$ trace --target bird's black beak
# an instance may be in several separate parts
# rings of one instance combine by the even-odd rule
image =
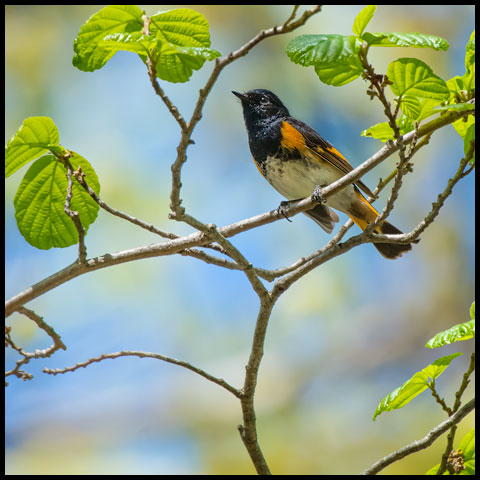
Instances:
[[[242,101],[248,101],[248,97],[247,96],[236,91],[232,91],[232,93],[236,96]]]

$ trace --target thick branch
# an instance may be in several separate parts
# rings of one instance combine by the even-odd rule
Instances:
[[[188,248],[202,246],[210,243],[211,239],[207,237],[201,232],[196,232],[184,237],[176,238],[164,243],[149,245],[102,256],[87,260],[86,264],[79,265],[75,263],[41,281],[5,302],[5,315],[8,316],[20,306],[65,282],[85,273],[99,269],[135,260],[178,253]],[[327,197],[349,184],[357,180],[365,173],[394,153],[398,147],[395,143],[388,143],[369,159],[344,177],[322,189],[323,196]],[[218,232],[226,238],[233,236],[245,231],[279,220],[276,210],[268,212],[219,228]],[[463,112],[451,112],[438,118],[419,128],[418,133],[419,138],[455,121],[463,116]],[[286,213],[290,216],[312,208],[317,202],[311,197],[289,205]],[[354,237],[343,246],[352,248],[352,242],[358,244],[367,242]],[[403,143],[410,143],[414,136],[414,131],[403,137]],[[390,236],[376,235],[379,241],[391,240]],[[406,240],[411,241],[417,232],[414,231]],[[423,226],[418,228],[424,230]],[[342,252],[337,252],[335,256]]]

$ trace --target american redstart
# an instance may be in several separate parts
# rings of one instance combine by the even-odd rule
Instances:
[[[329,185],[354,169],[344,156],[307,124],[291,116],[288,110],[275,94],[266,89],[255,89],[242,94],[235,91],[231,92],[241,100],[245,122],[248,134],[250,150],[259,171],[276,190],[290,201],[309,197],[317,186]],[[318,223],[327,233],[331,233],[335,223],[339,221],[338,215],[328,207],[332,207],[345,213],[363,230],[380,215],[374,207],[364,198],[359,189],[371,196],[373,195],[369,188],[360,180],[327,198],[326,204],[319,204],[304,213]],[[386,258],[395,259],[411,249],[411,244],[374,243],[375,248]],[[375,231],[382,234],[403,234],[400,230],[385,220]]]

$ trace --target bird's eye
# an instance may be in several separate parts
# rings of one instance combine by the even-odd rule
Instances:
[[[267,105],[269,102],[268,98],[266,97],[261,97],[260,102],[263,105]]]

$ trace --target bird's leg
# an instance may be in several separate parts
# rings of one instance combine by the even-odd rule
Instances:
[[[292,222],[288,216],[287,211],[289,207],[289,206],[298,201],[299,200],[291,200],[287,201],[282,201],[277,208],[276,211],[278,218],[282,216],[290,222]]]
[[[327,202],[326,198],[323,195],[322,189],[328,185],[326,184],[322,184],[324,185],[316,185],[312,193],[312,199],[318,203],[324,206]]]

